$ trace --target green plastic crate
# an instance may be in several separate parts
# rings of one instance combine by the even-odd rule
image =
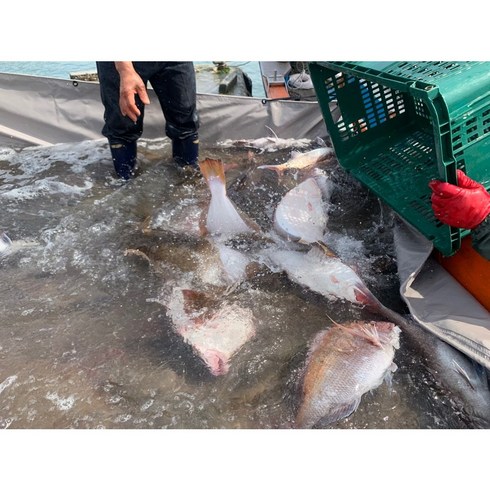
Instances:
[[[470,177],[490,187],[490,62],[446,62],[310,62],[309,69],[322,113],[340,165],[373,191],[400,215],[426,236],[443,255],[450,256],[460,248],[462,238],[470,231],[444,225],[434,217],[430,202],[429,180],[436,178],[456,184],[456,171],[459,167]],[[332,101],[336,101],[340,115],[334,108]]]

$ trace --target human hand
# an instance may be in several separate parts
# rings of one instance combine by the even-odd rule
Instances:
[[[457,174],[458,184],[457,186],[444,182],[433,180],[429,182],[429,187],[433,190],[431,197],[432,208],[436,217],[443,223],[456,227],[468,229],[475,229],[490,213],[490,195],[482,185],[466,176],[464,172],[458,169]]]
[[[136,96],[137,94],[143,104],[149,104],[150,102],[144,82],[134,69],[134,68],[131,62],[116,62],[115,64],[120,76],[120,94],[119,103],[122,115],[129,117],[134,123],[141,114],[141,113],[136,103]]]

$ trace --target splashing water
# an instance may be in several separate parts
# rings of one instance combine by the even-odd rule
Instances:
[[[183,184],[171,165],[171,147],[167,139],[139,141],[140,176],[124,185],[114,177],[108,144],[103,140],[41,148],[0,148],[0,229],[6,231],[10,240],[39,244],[0,257],[2,321],[0,332],[0,428],[276,428],[292,426],[297,408],[297,377],[313,336],[331,326],[330,317],[339,323],[364,318],[369,314],[360,307],[333,301],[298,286],[282,274],[263,267],[243,281],[243,274],[250,262],[263,263],[264,243],[237,238],[225,241],[218,252],[199,234],[198,219],[209,204],[210,191],[206,183]],[[326,242],[333,240],[340,256],[356,261],[363,279],[377,296],[392,306],[399,307],[389,211],[383,210],[384,229],[370,242],[373,223],[380,226],[379,204],[330,161],[324,169],[333,184]],[[355,414],[335,424],[336,428],[426,428],[471,427],[472,422],[445,397],[423,365],[423,359],[404,345],[402,334],[391,390],[385,385],[364,396]],[[189,343],[176,333],[167,301],[173,289],[187,285],[203,289],[212,299],[221,317],[243,322],[254,317],[254,334],[233,354],[225,375],[213,376]],[[286,192],[298,184],[297,177],[285,176],[279,181],[273,172],[255,171],[258,165],[281,164],[289,158],[291,147],[270,153],[230,147],[201,145],[202,156],[222,159],[227,166],[227,196],[236,208],[245,212],[265,230],[272,230],[273,211]],[[235,262],[229,281],[240,284],[227,293],[214,253],[227,263]],[[142,251],[150,260],[124,252],[129,249]],[[223,307],[227,304],[235,305],[232,312]]]

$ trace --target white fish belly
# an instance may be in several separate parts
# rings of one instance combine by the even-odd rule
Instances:
[[[242,345],[255,335],[255,321],[251,310],[232,304],[223,304],[221,308],[213,312],[207,312],[205,308],[190,312],[186,311],[184,297],[180,288],[174,288],[167,304],[167,314],[173,321],[175,331],[188,343],[192,346],[194,350],[207,365],[213,375],[225,375],[229,368],[229,362],[231,358]]]
[[[282,199],[275,210],[274,217],[274,226],[277,232],[281,235],[294,240],[300,240],[309,243],[322,240],[328,219],[322,195],[321,189],[313,178],[309,178],[288,192]]]
[[[355,303],[359,302],[356,297],[356,293],[363,283],[351,268],[342,263],[339,259],[326,257],[322,260],[303,252],[284,250],[268,251],[268,256],[275,265],[285,271],[291,280],[316,292],[330,299],[343,299]]]
[[[226,194],[224,185],[215,181],[210,181],[210,187],[212,195],[206,222],[206,227],[209,233],[213,234],[228,235],[247,233],[252,231],[242,218],[231,201]]]

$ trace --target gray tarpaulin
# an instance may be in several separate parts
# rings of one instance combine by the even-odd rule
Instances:
[[[400,292],[415,320],[435,335],[490,369],[490,313],[435,260],[431,257],[432,243],[404,221],[395,228],[395,238],[400,285]]]
[[[102,138],[103,106],[100,102],[99,83],[0,73],[0,134],[36,144],[50,144],[74,142]],[[198,94],[198,108],[201,122],[200,139],[204,142],[213,143],[227,139],[253,139],[273,135],[268,128],[272,129],[279,138],[313,138],[325,136],[327,131],[317,102],[284,100],[272,101],[258,98],[209,94]],[[151,104],[145,108],[145,123],[143,137],[151,139],[164,136],[164,119],[157,99],[151,89],[149,89]]]

